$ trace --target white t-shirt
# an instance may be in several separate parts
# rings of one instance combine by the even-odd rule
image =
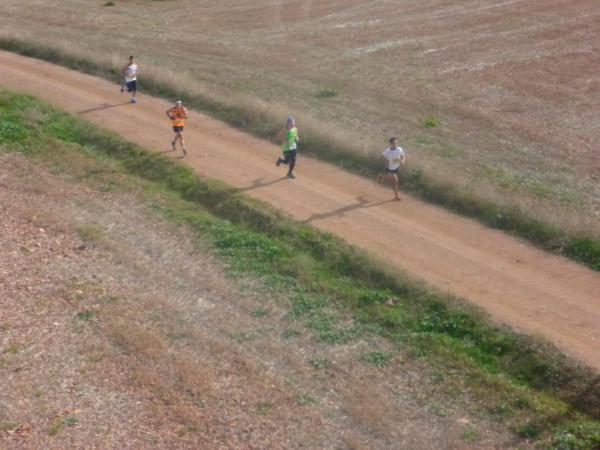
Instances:
[[[133,63],[133,64],[127,66],[126,72],[125,75],[125,81],[128,82],[133,81],[137,79],[138,68],[137,64]]]
[[[388,148],[383,153],[384,158],[388,161],[388,170],[395,170],[400,167],[401,159],[404,155],[404,149],[398,147],[394,149]]]

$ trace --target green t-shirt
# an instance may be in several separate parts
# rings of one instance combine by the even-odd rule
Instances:
[[[288,152],[292,150],[296,150],[297,148],[298,132],[296,127],[292,127],[291,129],[287,130],[286,137],[286,138],[283,144],[283,152]]]

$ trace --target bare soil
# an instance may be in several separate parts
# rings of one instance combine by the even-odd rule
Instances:
[[[203,175],[222,180],[254,197],[268,202],[297,219],[334,233],[380,258],[400,270],[405,271],[443,291],[448,291],[484,308],[493,318],[518,330],[543,337],[571,356],[596,369],[600,368],[600,278],[597,273],[565,259],[540,251],[521,241],[407,196],[400,202],[394,202],[388,189],[325,163],[301,157],[296,173],[298,180],[284,179],[285,169],[274,167],[279,150],[276,146],[252,137],[201,114],[192,114],[185,131],[190,155],[184,161]],[[105,81],[43,62],[0,51],[0,61],[3,67],[0,83],[8,87],[31,93],[53,104],[83,117],[151,150],[165,152],[170,148],[171,130],[164,114],[169,105],[165,101],[143,96],[139,104],[128,104],[115,86]],[[170,153],[174,158],[182,158],[182,154]]]
[[[432,383],[428,367],[397,352],[388,367],[378,368],[357,361],[360,354],[370,348],[385,348],[385,342],[362,342],[336,346],[320,345],[301,329],[296,337],[286,340],[281,334],[290,327],[281,298],[257,297],[226,276],[223,267],[184,229],[178,229],[152,215],[134,194],[104,192],[49,172],[18,155],[0,153],[0,447],[4,449],[163,449],[167,448],[240,449],[328,448],[335,449],[480,449],[511,448],[525,445],[482,414],[465,393],[451,399],[440,384]],[[328,359],[330,366],[319,369],[309,363],[312,358]],[[255,317],[250,313],[259,307],[270,311],[265,317]]]

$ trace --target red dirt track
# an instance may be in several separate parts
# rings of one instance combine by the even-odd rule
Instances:
[[[284,179],[285,169],[274,167],[279,150],[276,146],[245,134],[207,116],[192,112],[185,132],[189,155],[184,161],[203,175],[222,180],[282,210],[297,220],[304,221],[338,236],[443,291],[448,291],[484,308],[494,318],[518,330],[543,337],[571,356],[596,369],[600,369],[600,275],[568,260],[538,250],[518,240],[405,195],[402,202],[393,202],[391,190],[327,164],[300,155],[295,180]],[[170,125],[164,115],[169,103],[142,94],[138,105],[127,104],[127,95],[119,95],[119,87],[106,81],[46,63],[0,51],[0,85],[31,94],[114,132],[153,151],[167,151],[171,136]]]

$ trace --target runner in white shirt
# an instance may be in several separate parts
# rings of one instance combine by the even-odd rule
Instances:
[[[394,190],[395,200],[401,200],[398,194],[398,188],[399,184],[398,179],[398,173],[400,169],[406,162],[406,157],[403,149],[397,146],[397,137],[393,137],[389,139],[390,147],[383,152],[383,156],[386,160],[387,164],[387,172],[378,176],[378,184],[380,184],[383,178],[391,182]]]
[[[129,55],[129,60],[127,64],[122,68],[122,73],[124,77],[125,81],[125,85],[121,89],[122,93],[125,87],[129,93],[130,91],[132,95],[131,100],[132,104],[137,102],[136,96],[137,88],[137,77],[139,70],[137,64],[134,63],[134,57]]]

